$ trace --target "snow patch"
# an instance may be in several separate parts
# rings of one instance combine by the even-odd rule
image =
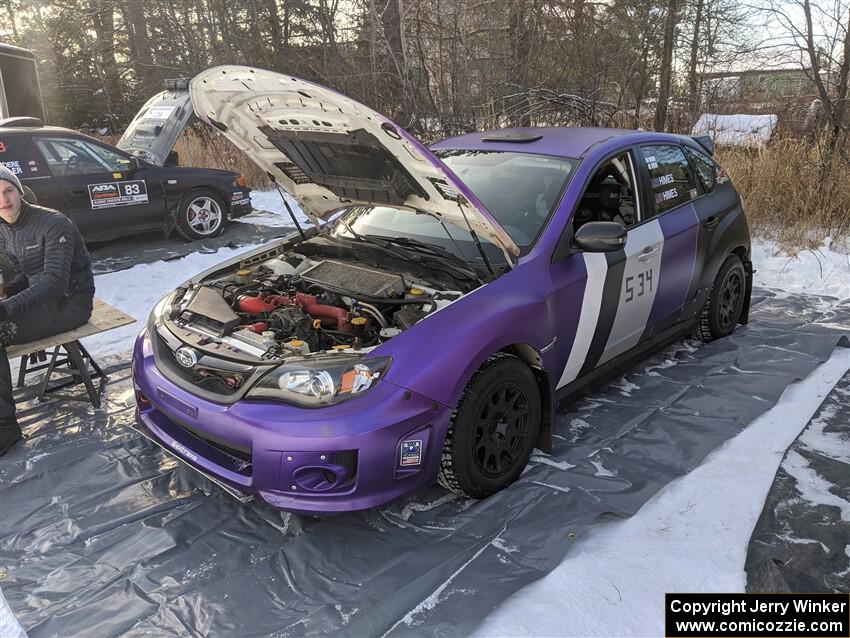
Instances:
[[[813,250],[807,249],[790,256],[773,242],[766,240],[757,240],[752,243],[752,259],[755,270],[754,279],[755,285],[780,289],[786,292],[833,296],[840,300],[850,298],[850,255],[833,250],[833,241],[828,237],[820,248]]]
[[[577,466],[566,461],[556,461],[547,456],[539,455],[533,455],[528,462],[533,463],[539,463],[551,466],[560,470],[567,471]]]
[[[787,473],[795,478],[797,482],[796,487],[802,498],[815,505],[824,505],[838,508],[844,521],[850,522],[850,502],[834,494],[830,490],[832,484],[821,477],[805,458],[793,449],[789,449],[782,466]]]
[[[600,477],[616,477],[617,473],[614,471],[605,469],[603,466],[601,461],[590,461],[591,465],[596,469],[595,476]]]
[[[436,500],[424,503],[411,502],[406,504],[398,516],[404,521],[408,521],[411,516],[414,512],[420,512],[429,511],[447,503],[457,500],[457,495],[452,493],[444,495]]]
[[[0,588],[0,635],[4,638],[26,638],[26,634],[8,605],[5,597]]]
[[[546,483],[538,481],[530,481],[533,483],[541,486],[550,488],[564,493],[568,493],[571,491],[569,487],[563,486],[559,486]]]

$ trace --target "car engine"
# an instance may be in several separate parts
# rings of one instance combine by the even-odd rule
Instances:
[[[201,283],[188,302],[180,306],[174,321],[185,328],[204,328],[239,349],[240,342],[250,351],[268,358],[284,357],[292,353],[306,354],[321,351],[371,348],[399,334],[429,314],[460,297],[462,292],[438,290],[412,275],[393,273],[355,263],[332,259],[314,260],[298,254],[289,254],[246,265],[222,277]]]

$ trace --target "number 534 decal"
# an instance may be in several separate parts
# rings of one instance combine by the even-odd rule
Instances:
[[[642,296],[648,292],[652,292],[653,282],[654,276],[653,269],[650,269],[633,276],[627,276],[625,279],[625,285],[626,295],[625,302],[629,302],[638,297]]]

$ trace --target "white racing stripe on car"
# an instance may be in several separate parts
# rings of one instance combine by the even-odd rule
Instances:
[[[558,389],[576,379],[585,361],[598,322],[604,285],[608,269],[607,259],[605,253],[583,253],[587,275],[587,279],[582,302],[581,311],[575,337],[566,366],[557,385]]]
[[[664,242],[664,235],[659,221],[656,219],[631,230],[625,247],[626,263],[617,313],[604,353],[596,365],[600,365],[622,354],[638,344],[649,319],[660,280],[660,268]]]

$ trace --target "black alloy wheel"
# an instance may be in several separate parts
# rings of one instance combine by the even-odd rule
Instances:
[[[541,424],[542,414],[541,398],[536,379],[531,369],[517,357],[500,352],[490,357],[473,376],[464,391],[450,423],[446,434],[438,477],[440,484],[454,492],[474,498],[484,498],[508,486],[518,478],[527,464],[535,445]]]
[[[716,277],[698,325],[696,334],[702,341],[709,342],[729,335],[734,331],[741,317],[746,299],[747,283],[743,264],[740,258],[733,254],[728,257],[721,267]]]
[[[743,305],[745,285],[743,268],[733,268],[728,271],[720,289],[720,297],[718,306],[718,322],[721,330],[731,332],[736,324],[740,316]]]
[[[486,477],[498,478],[515,466],[519,454],[524,448],[524,442],[529,436],[529,400],[520,384],[513,381],[508,381],[497,387],[482,401],[476,422],[475,431],[473,438],[473,458],[479,471]]]

